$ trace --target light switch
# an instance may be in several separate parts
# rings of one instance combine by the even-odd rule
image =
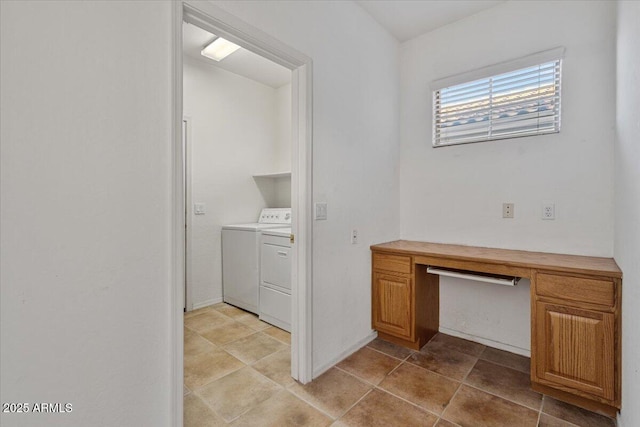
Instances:
[[[194,206],[194,214],[197,215],[204,215],[205,213],[205,204],[203,203],[195,203]]]
[[[315,203],[315,220],[326,220],[327,218],[327,203],[325,202],[318,202],[320,203]]]

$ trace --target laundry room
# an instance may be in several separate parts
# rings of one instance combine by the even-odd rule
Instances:
[[[290,227],[291,220],[291,71],[246,49],[229,46],[222,48],[232,52],[222,59],[208,53],[210,44],[223,39],[190,23],[183,23],[183,88],[184,118],[183,127],[186,179],[186,252],[185,257],[186,273],[185,310],[189,311],[223,302],[223,227],[230,225],[258,223],[263,208],[289,208],[270,211],[278,213],[281,228]],[[227,255],[227,262],[231,256],[241,258],[242,250],[235,255]]]

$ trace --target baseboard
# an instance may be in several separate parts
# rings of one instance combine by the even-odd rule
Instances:
[[[317,378],[332,367],[346,358],[367,344],[372,341],[377,337],[377,332],[373,330],[370,334],[355,343],[342,352],[337,356],[330,361],[320,367],[314,368],[313,373],[313,379]]]
[[[517,354],[528,357],[531,355],[530,349],[526,349],[514,346],[504,343],[485,338],[472,335],[459,331],[440,326],[438,331],[448,335],[449,335],[475,342],[494,348]]]
[[[206,307],[215,304],[219,303],[223,301],[222,296],[217,298],[210,299],[196,304],[193,304],[193,306],[192,310],[194,310]]]

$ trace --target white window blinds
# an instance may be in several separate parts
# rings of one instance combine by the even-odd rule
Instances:
[[[433,92],[433,147],[552,133],[560,132],[561,59],[554,60],[488,77],[442,88]]]

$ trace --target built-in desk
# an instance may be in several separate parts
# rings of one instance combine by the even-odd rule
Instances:
[[[372,254],[372,328],[377,330],[380,338],[418,350],[439,331],[439,275],[427,273],[428,266],[453,270],[457,273],[480,273],[505,277],[527,278],[531,280],[531,380],[533,389],[579,406],[613,415],[621,406],[621,332],[620,317],[622,272],[612,258],[604,258],[487,248],[400,240],[371,246]]]

